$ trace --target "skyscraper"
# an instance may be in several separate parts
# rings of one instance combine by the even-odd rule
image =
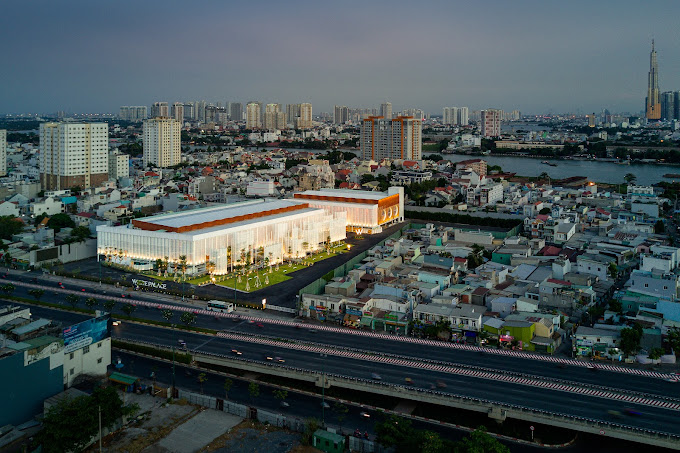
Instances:
[[[299,119],[296,125],[297,128],[302,129],[310,129],[312,126],[312,103],[302,103],[299,107]]]
[[[67,189],[77,186],[84,188],[96,187],[108,180],[108,125],[104,123],[60,123],[52,122],[40,124],[40,175],[41,185],[44,190],[56,190]]]
[[[265,108],[265,116],[264,127],[270,131],[277,130],[281,130],[286,128],[285,114],[282,110],[282,104],[267,104]]]
[[[262,127],[261,112],[261,103],[257,102],[249,102],[246,106],[246,129],[258,129]]]
[[[381,116],[385,119],[392,119],[392,105],[389,101],[385,103],[381,104],[380,111],[380,116]]]
[[[648,84],[645,115],[647,119],[657,120],[661,118],[661,108],[659,96],[658,69],[657,56],[654,45],[654,40],[652,40],[652,49],[650,55],[650,68],[648,76]]]
[[[175,102],[172,106],[172,118],[173,118],[181,123],[183,123],[184,117],[184,104],[180,102]]]
[[[148,118],[147,112],[148,110],[146,106],[121,106],[120,108],[119,119],[134,122],[142,121]]]
[[[469,108],[467,107],[460,107],[458,111],[458,117],[457,124],[463,126],[467,126],[469,123]]]
[[[669,91],[667,92],[663,92],[660,97],[661,101],[661,118],[665,120],[671,120],[675,118],[675,92]]]
[[[7,139],[6,141],[7,131],[4,129],[0,129],[0,176],[4,176],[7,175],[7,148],[6,150]]]
[[[443,112],[442,124],[447,125],[458,125],[458,115],[459,109],[456,107],[444,107]]]
[[[167,102],[155,102],[152,106],[151,112],[151,116],[152,118],[159,117],[169,117],[169,113],[168,104]]]
[[[233,121],[242,121],[243,117],[243,107],[242,103],[238,102],[233,102],[231,103],[230,104],[230,119]]]
[[[339,106],[335,105],[334,108],[334,123],[340,125],[346,123],[349,119],[349,108],[346,106]]]
[[[495,109],[487,109],[481,111],[481,135],[486,138],[497,137],[501,135],[501,121],[502,111]]]
[[[181,122],[171,118],[153,118],[144,122],[143,129],[143,163],[146,167],[149,163],[164,168],[179,164],[181,160]]]
[[[372,116],[362,121],[360,137],[360,144],[363,160],[371,160],[378,161],[386,159],[420,160],[422,155],[422,121],[414,118],[401,116],[394,119],[388,119]]]

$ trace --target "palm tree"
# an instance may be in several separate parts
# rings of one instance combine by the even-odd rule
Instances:
[[[309,243],[305,241],[305,242],[302,243],[302,247],[305,252],[305,256],[307,252],[307,250],[309,247]]]
[[[174,312],[168,309],[164,309],[161,314],[164,319],[168,322],[170,322],[170,321],[174,315]]]
[[[224,383],[223,386],[223,387],[225,391],[225,399],[228,399],[228,395],[231,388],[233,384],[233,382],[231,379],[227,378],[226,378]]]
[[[186,280],[187,260],[187,256],[185,255],[180,255],[179,257],[179,261],[180,269],[182,273],[182,281]]]
[[[233,266],[232,259],[232,247],[230,244],[227,248],[227,267],[228,265],[227,271],[228,273],[231,272]]]
[[[186,325],[188,327],[190,326],[196,322],[196,316],[194,313],[188,312],[184,312],[180,317],[180,321]]]
[[[135,311],[137,307],[135,305],[128,303],[122,307],[123,312],[128,316],[131,316],[134,311]]]
[[[206,373],[200,373],[198,376],[198,381],[200,385],[201,393],[201,394],[205,393],[203,391],[203,385],[208,379]]]

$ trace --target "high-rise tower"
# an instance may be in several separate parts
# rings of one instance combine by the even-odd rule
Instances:
[[[652,40],[652,49],[650,55],[650,68],[648,76],[648,85],[646,101],[646,107],[645,114],[647,119],[657,120],[661,118],[661,107],[659,95],[658,70],[657,55],[654,46],[654,40]]]

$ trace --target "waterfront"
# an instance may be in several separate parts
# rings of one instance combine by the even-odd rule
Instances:
[[[442,157],[453,162],[477,158],[485,159],[489,166],[496,165],[500,166],[504,172],[509,172],[524,176],[537,176],[544,172],[554,179],[560,179],[572,176],[584,176],[594,181],[615,184],[620,184],[624,182],[623,178],[626,173],[633,173],[637,176],[636,184],[647,185],[663,181],[672,181],[662,175],[669,173],[680,173],[680,167],[673,165],[641,164],[621,165],[616,163],[593,160],[549,160],[557,166],[553,166],[542,163],[542,158],[529,158],[509,156],[476,156],[449,154]]]

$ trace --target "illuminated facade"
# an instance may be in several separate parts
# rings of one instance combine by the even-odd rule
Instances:
[[[657,120],[661,118],[661,107],[659,94],[658,69],[657,54],[654,47],[654,40],[652,40],[652,49],[650,55],[650,69],[648,75],[648,84],[645,114],[647,119]]]
[[[347,214],[343,212],[330,213],[303,201],[270,201],[256,200],[247,202],[193,210],[187,212],[166,214],[136,220],[130,225],[114,227],[100,225],[97,229],[99,256],[119,264],[128,265],[140,270],[151,268],[157,259],[166,260],[176,266],[181,260],[180,256],[186,256],[187,275],[206,273],[206,262],[215,263],[214,274],[226,274],[234,265],[241,264],[244,256],[259,257],[259,263],[268,258],[270,263],[278,263],[287,258],[304,256],[306,252],[322,249],[329,236],[332,243],[346,238]]]
[[[404,221],[404,192],[402,187],[390,187],[387,192],[380,192],[336,189],[325,189],[314,191],[307,191],[293,195],[295,200],[308,202],[311,207],[322,208],[331,214],[346,213],[347,230],[352,232],[373,234],[382,232],[382,227]]]

